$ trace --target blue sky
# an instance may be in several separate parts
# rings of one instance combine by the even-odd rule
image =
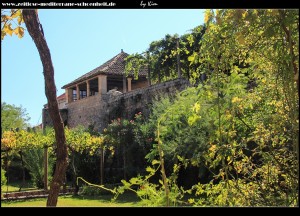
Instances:
[[[121,49],[130,54],[138,52],[140,53],[146,50],[152,41],[161,39],[167,34],[177,34],[181,35],[187,33],[191,29],[204,23],[204,10],[162,9],[100,9],[96,10],[90,9],[64,9],[53,9],[49,10],[43,9],[39,9],[39,17],[51,54],[55,72],[55,79],[57,90],[57,96],[65,92],[61,87],[102,64],[119,53]],[[43,106],[47,101],[44,89],[44,80],[42,72],[42,64],[34,43],[25,30],[25,36],[21,39],[14,35],[13,37],[8,36],[1,42],[1,102],[24,107],[31,118],[30,123],[33,126],[41,123],[42,119],[41,115]]]

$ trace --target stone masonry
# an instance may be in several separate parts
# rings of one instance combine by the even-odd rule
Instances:
[[[98,131],[102,132],[111,120],[119,117],[123,118],[132,119],[136,113],[141,112],[146,116],[148,116],[150,111],[151,106],[155,97],[170,96],[174,96],[177,91],[182,91],[190,85],[189,81],[182,79],[177,79],[153,85],[152,86],[138,89],[119,95],[103,94],[99,94],[91,97],[87,97],[67,104],[67,114],[65,109],[61,111],[64,123],[71,128],[80,125],[86,127],[93,126]],[[44,109],[43,112],[43,124],[46,126],[52,126],[51,118],[50,120],[48,110]]]

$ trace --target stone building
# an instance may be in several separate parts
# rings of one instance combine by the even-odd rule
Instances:
[[[111,120],[119,117],[123,117],[128,119],[132,119],[135,113],[142,112],[146,115],[148,114],[154,98],[164,94],[171,96],[184,89],[189,85],[189,81],[182,79],[177,79],[162,83],[157,84],[150,86],[147,77],[147,67],[139,70],[138,79],[134,79],[133,74],[125,75],[124,71],[125,67],[125,58],[129,55],[122,50],[119,54],[93,70],[83,75],[71,82],[63,86],[62,89],[65,89],[65,93],[61,95],[57,98],[59,105],[61,115],[65,125],[71,128],[80,125],[86,127],[92,127],[96,130],[101,132]],[[47,106],[45,104],[43,111],[43,126],[53,126],[49,115]]]
[[[143,68],[138,75],[138,79],[134,79],[133,73],[126,76],[124,72],[125,66],[125,58],[129,55],[121,50],[121,52],[103,64],[91,71],[83,75],[62,87],[62,89],[65,89],[65,93],[57,97],[59,108],[65,125],[72,127],[79,125],[87,126],[96,124],[96,121],[102,121],[95,117],[104,114],[102,109],[104,108],[106,101],[105,99],[112,97],[141,88],[148,87],[147,74],[147,70]],[[43,111],[43,126],[53,126],[48,112],[48,105],[45,103]]]
[[[61,94],[61,95],[57,97],[58,106],[60,110],[65,109],[67,108],[66,104],[66,100],[65,93]],[[48,104],[45,104],[44,107],[46,109],[48,108]]]
[[[115,56],[111,59],[100,66],[69,83],[63,86],[62,88],[65,89],[66,103],[69,104],[80,100],[99,95],[103,95],[112,90],[116,90],[122,93],[125,93],[139,88],[146,87],[148,84],[146,76],[147,76],[147,72],[145,69],[140,71],[137,80],[134,80],[132,74],[130,74],[126,77],[124,72],[125,64],[125,58],[129,55],[121,50],[121,53]]]

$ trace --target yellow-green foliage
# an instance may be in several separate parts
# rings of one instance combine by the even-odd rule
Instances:
[[[53,129],[48,129],[46,133],[42,133],[42,131],[33,132],[29,132],[24,130],[21,130],[17,132],[13,131],[4,131],[2,135],[1,142],[1,149],[10,151],[15,152],[22,150],[30,149],[35,148],[52,147],[55,143],[55,137]],[[104,138],[100,136],[93,136],[89,133],[79,129],[71,129],[65,128],[66,140],[67,145],[73,150],[78,152],[82,152],[84,150],[88,150],[90,154],[94,154],[96,150],[102,147],[104,142]]]

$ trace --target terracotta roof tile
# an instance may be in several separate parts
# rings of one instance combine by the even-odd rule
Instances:
[[[57,101],[60,100],[66,99],[66,96],[64,92],[63,94],[62,94],[58,96],[57,97]],[[45,105],[44,103],[44,108],[46,108],[47,110],[48,106],[48,103],[46,103]]]
[[[98,67],[87,73],[78,78],[71,82],[63,86],[62,89],[64,89],[70,86],[83,81],[87,79],[91,78],[100,74],[115,75],[120,75],[120,76],[124,74],[124,69],[125,65],[124,60],[129,54],[126,53],[122,51],[117,55],[115,56],[114,57]],[[139,76],[144,77],[147,75],[147,71],[146,68],[144,68],[139,72]]]
[[[61,94],[61,95],[57,97],[57,100],[65,99],[65,93]]]

